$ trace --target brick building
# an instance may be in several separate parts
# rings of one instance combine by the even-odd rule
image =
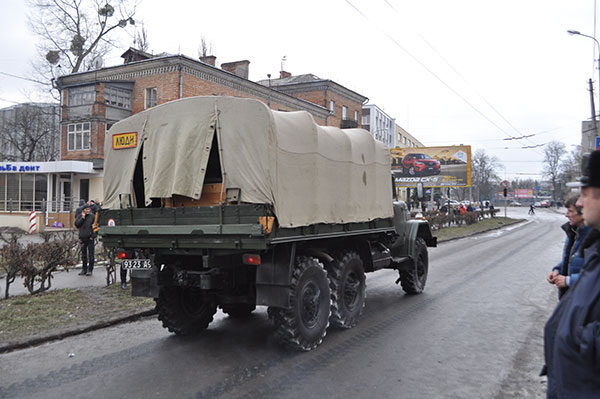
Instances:
[[[368,98],[345,87],[331,80],[321,79],[314,75],[310,74],[306,74],[294,76],[285,71],[281,71],[279,79],[261,80],[258,83],[272,88],[280,92],[318,104],[328,109],[330,113],[324,124],[328,126],[334,126],[342,128],[357,128],[360,124],[362,107]]]

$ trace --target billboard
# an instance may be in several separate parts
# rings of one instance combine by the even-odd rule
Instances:
[[[530,189],[516,189],[514,193],[514,195],[516,199],[521,198],[532,199],[536,196],[534,190]]]
[[[391,149],[392,172],[394,176],[397,187],[416,187],[419,182],[425,187],[471,187],[471,148],[468,144],[459,146],[395,148]]]

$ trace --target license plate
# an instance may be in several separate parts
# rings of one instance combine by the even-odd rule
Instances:
[[[122,267],[126,269],[147,269],[152,268],[151,260],[147,259],[124,259],[122,262]]]

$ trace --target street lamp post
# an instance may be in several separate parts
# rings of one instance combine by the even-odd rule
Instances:
[[[578,31],[574,30],[568,30],[567,32],[571,35],[577,35],[589,38],[593,40],[596,44],[598,48],[598,61],[599,79],[598,83],[599,107],[600,105],[600,44],[596,38],[592,36],[584,34]],[[593,95],[591,95],[592,107],[592,113],[593,113],[592,117],[597,136],[600,136],[600,128],[596,119],[595,110],[593,110]],[[592,84],[590,79],[590,89]]]
[[[598,61],[599,79],[600,77],[600,44],[596,38],[592,36],[584,34],[578,31],[574,30],[569,30],[566,32],[572,35],[577,35],[589,38],[593,40],[595,40],[594,41],[598,47]],[[599,88],[598,92],[600,97],[600,78],[598,82],[599,86]]]

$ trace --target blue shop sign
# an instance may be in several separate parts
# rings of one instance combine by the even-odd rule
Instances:
[[[38,172],[40,169],[40,165],[21,165],[19,166],[8,163],[6,164],[0,164],[0,172]]]

